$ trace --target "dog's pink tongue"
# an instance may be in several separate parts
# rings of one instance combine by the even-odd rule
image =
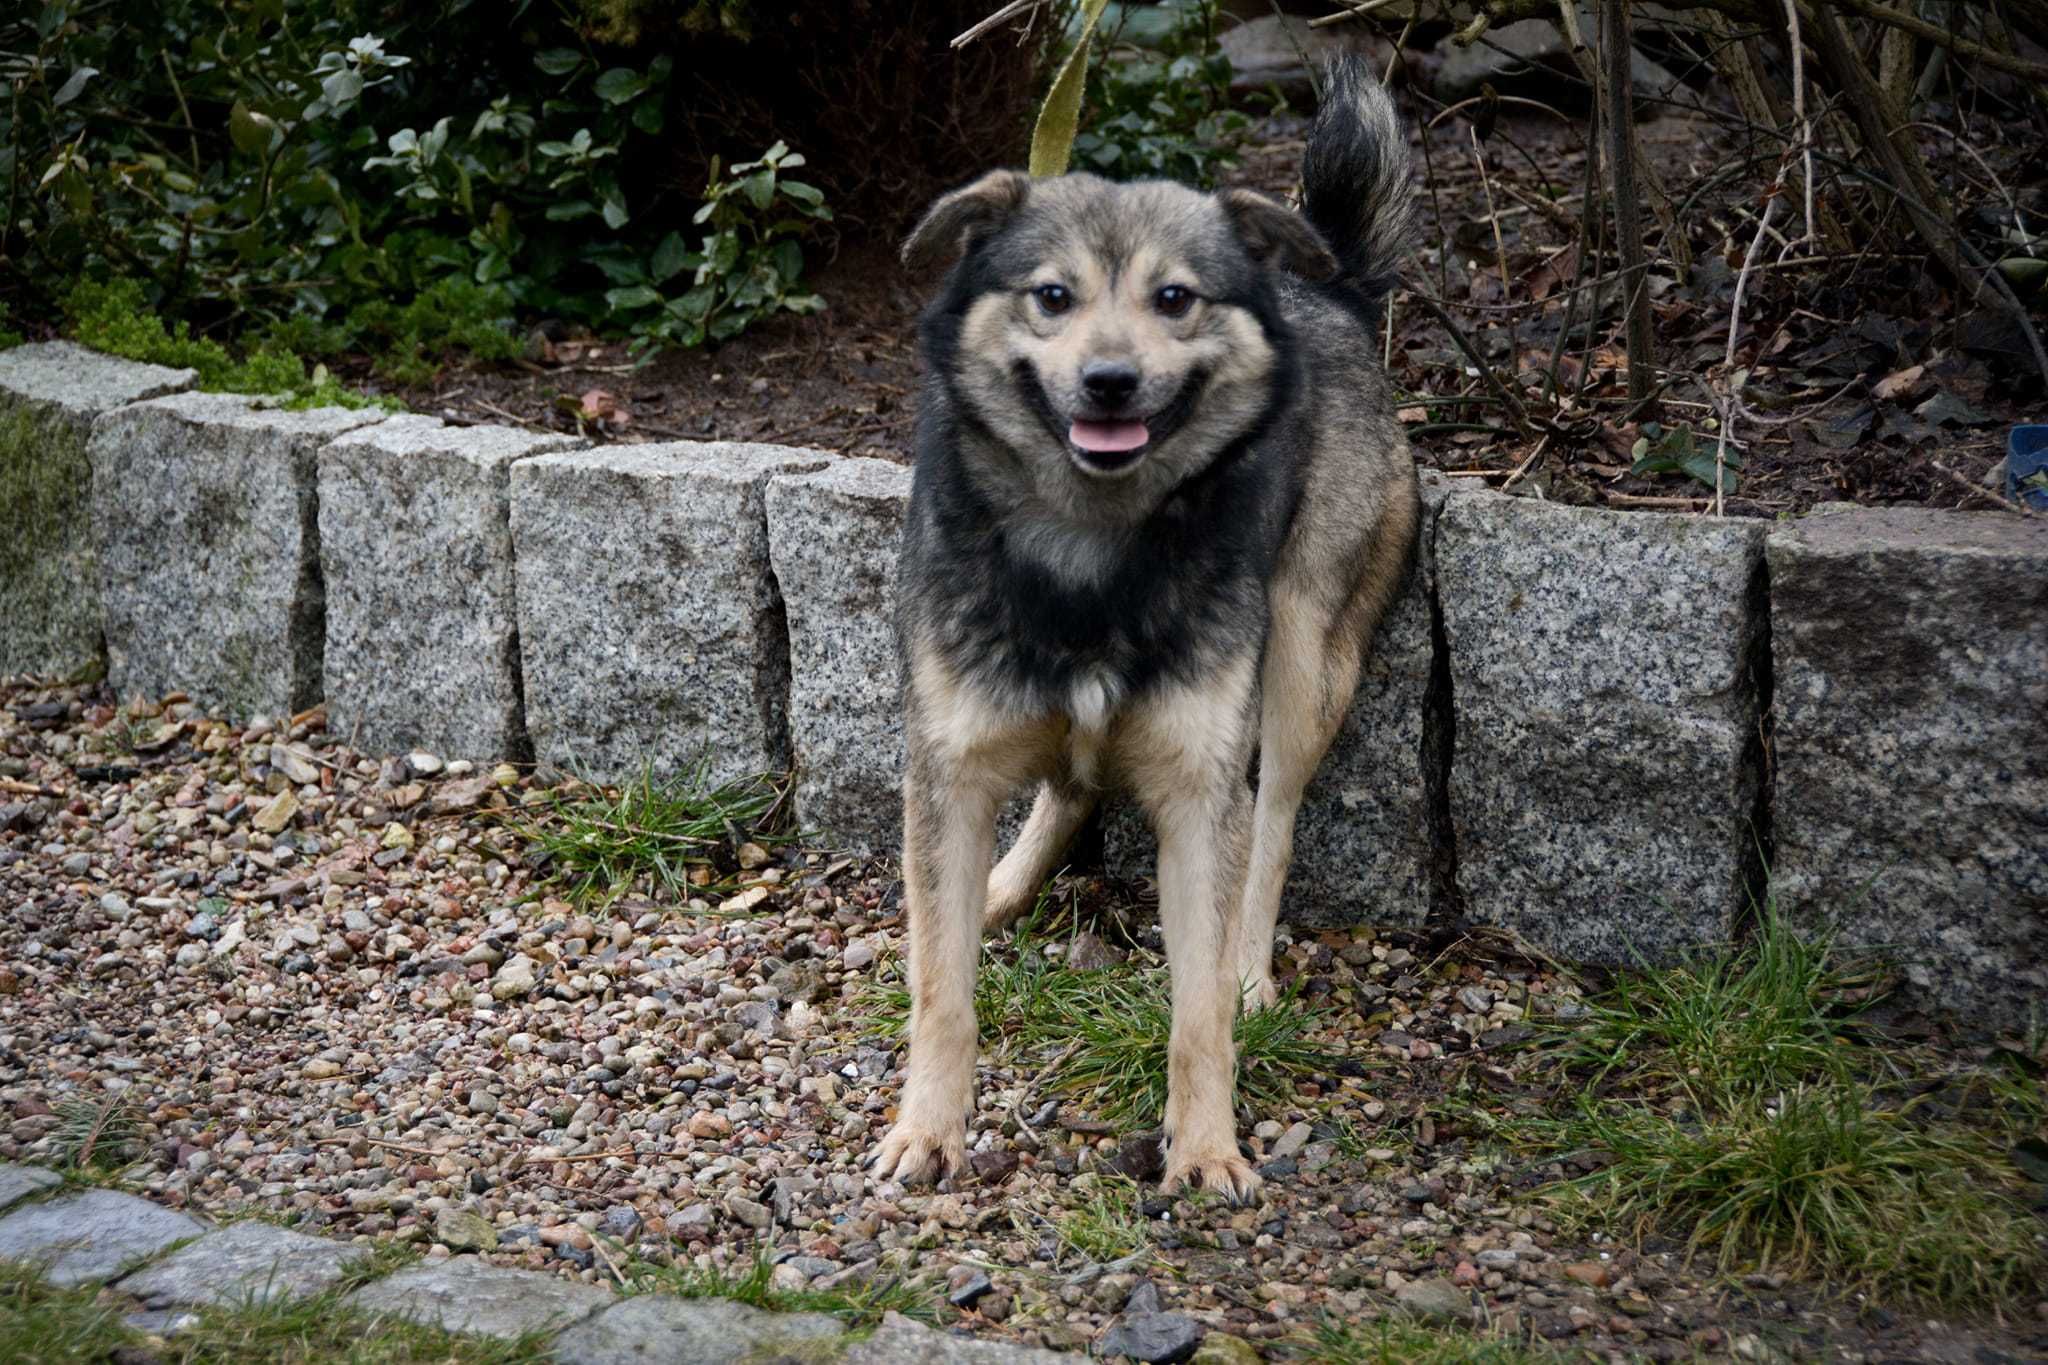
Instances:
[[[1149,433],[1145,423],[1138,421],[1090,421],[1075,419],[1070,426],[1070,440],[1081,449],[1100,452],[1119,452],[1132,450],[1144,445],[1149,440]]]

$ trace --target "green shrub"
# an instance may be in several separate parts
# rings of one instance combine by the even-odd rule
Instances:
[[[1118,27],[1106,29],[1111,39],[1096,46],[1080,130],[1074,141],[1072,166],[1118,179],[1166,178],[1204,187],[1212,187],[1219,172],[1236,163],[1235,153],[1250,128],[1250,118],[1227,105],[1232,67],[1215,42],[1215,0],[1177,0],[1157,7],[1163,14],[1148,16],[1153,31],[1138,33],[1146,47],[1116,41],[1137,17],[1133,7],[1120,7]]]

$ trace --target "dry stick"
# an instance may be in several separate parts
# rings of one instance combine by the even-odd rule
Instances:
[[[1865,17],[1902,30],[1963,57],[1979,62],[1983,65],[2039,83],[2048,83],[2048,64],[2037,62],[1962,38],[1949,31],[1909,14],[1876,3],[1872,0],[1836,0],[1843,6]]]
[[[1013,0],[951,40],[949,46],[957,50],[1014,17],[1037,6],[1042,0]]]
[[[1993,491],[1986,489],[1939,461],[1929,457],[1929,462],[1938,470],[1962,486],[1967,493],[1984,499],[2010,511],[2029,517],[2037,515],[2032,509],[2021,503],[2016,503]]]
[[[1336,0],[1347,7],[1343,11],[1310,20],[1308,27],[1312,29],[1321,28],[1366,16],[1396,4],[1399,0]]]
[[[1784,0],[1788,29],[1792,68],[1793,115],[1797,131],[1797,143],[1802,159],[1805,231],[1802,241],[1813,242],[1817,240],[1815,228],[1815,194],[1813,172],[1811,128],[1806,115],[1803,58],[1803,43],[1798,14],[1798,0]],[[1780,259],[1790,255],[1793,245],[1788,243]]]
[[[1476,127],[1468,125],[1468,132],[1488,211],[1488,219],[1496,244],[1497,261],[1504,299],[1512,296],[1512,285],[1498,213],[1495,203],[1488,173]],[[1509,331],[1510,361],[1519,376],[1520,362],[1519,333],[1514,314],[1510,314],[1508,321]]]
[[[1634,120],[1629,58],[1630,42],[1626,0],[1602,0],[1601,57],[1604,63],[1607,124],[1617,241],[1625,281],[1627,380],[1631,405],[1642,405],[1650,399],[1654,380],[1655,348],[1648,306],[1647,277],[1634,154]]]

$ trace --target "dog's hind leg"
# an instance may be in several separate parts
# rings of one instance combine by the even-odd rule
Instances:
[[[1048,780],[1040,785],[1026,823],[989,878],[985,931],[994,934],[1030,910],[1047,878],[1058,868],[1060,860],[1094,807],[1094,794],[1074,785]]]
[[[1333,629],[1332,612],[1277,583],[1270,595],[1271,614],[1261,684],[1261,726],[1258,787],[1252,822],[1252,843],[1231,959],[1246,1010],[1272,1004],[1278,995],[1270,972],[1273,936],[1292,853],[1295,822],[1309,781],[1340,727],[1356,689],[1365,641],[1355,630]]]
[[[1168,1057],[1166,1186],[1197,1184],[1240,1201],[1249,1198],[1260,1182],[1236,1145],[1233,1100],[1236,1062],[1232,1026],[1238,995],[1229,952],[1242,886],[1250,797],[1243,778],[1252,744],[1254,658],[1247,656],[1223,666],[1204,685],[1158,692],[1132,714],[1118,739],[1119,763],[1154,824],[1159,840],[1160,920],[1171,973],[1172,1020]]]

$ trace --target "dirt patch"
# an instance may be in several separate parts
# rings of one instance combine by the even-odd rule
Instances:
[[[1454,115],[1427,130],[1422,243],[1410,279],[1441,301],[1467,342],[1523,401],[1515,413],[1436,316],[1413,298],[1396,298],[1389,356],[1405,420],[1422,464],[1511,491],[1590,505],[1668,510],[1704,509],[1712,484],[1677,472],[1633,472],[1646,452],[1713,462],[1719,443],[1715,396],[1702,377],[1723,363],[1735,278],[1755,222],[1747,179],[1719,174],[1734,160],[1755,154],[1718,123],[1680,110],[1645,124],[1646,147],[1665,183],[1690,202],[1692,272],[1654,271],[1650,285],[1659,355],[1668,380],[1657,411],[1627,410],[1613,286],[1600,290],[1600,320],[1587,328],[1599,262],[1579,238],[1577,210],[1586,164],[1580,129],[1555,117],[1503,108],[1475,141],[1473,125]],[[2009,426],[2039,416],[2041,385],[2016,329],[1929,275],[1920,261],[1800,250],[1770,255],[1749,286],[1738,356],[1751,418],[1741,423],[1726,511],[1740,516],[1796,514],[1823,500],[1983,509],[2003,505],[1993,482]],[[829,308],[818,317],[779,319],[713,351],[669,353],[635,366],[621,345],[535,332],[528,361],[508,367],[454,366],[433,385],[401,393],[411,406],[459,421],[512,422],[609,441],[724,439],[773,442],[900,461],[909,458],[916,382],[915,318],[933,281],[909,278],[887,242],[851,244],[815,277]],[[1229,182],[1286,194],[1293,188],[1307,123],[1284,114],[1262,119]],[[2019,199],[2040,202],[2048,172],[2024,147],[1991,143],[1983,153]],[[1959,203],[1981,198],[1950,157]]]

